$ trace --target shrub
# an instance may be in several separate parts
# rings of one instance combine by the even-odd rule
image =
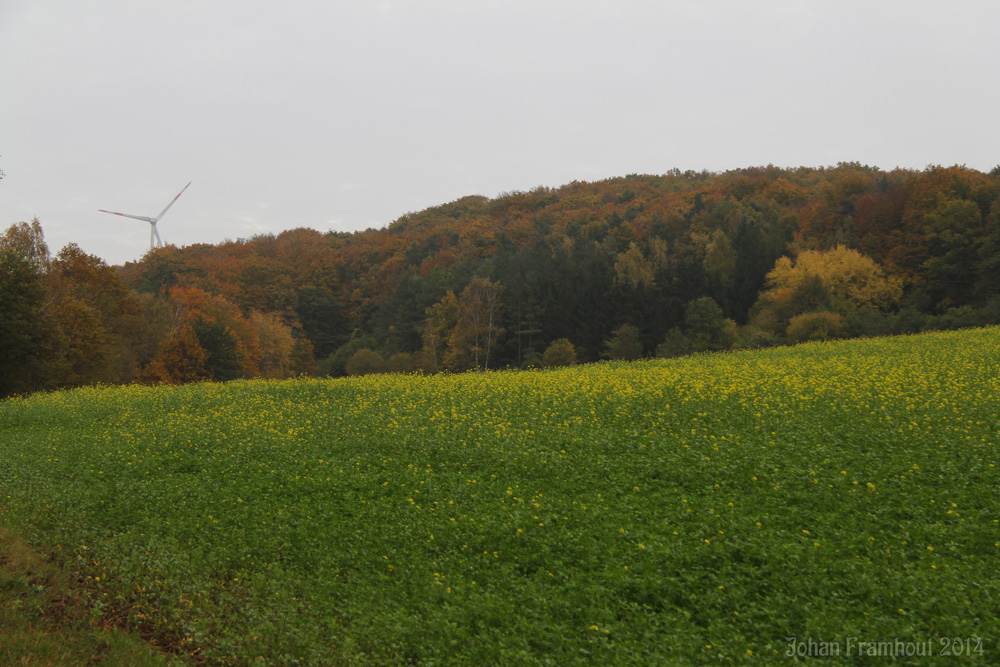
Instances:
[[[779,339],[768,330],[751,324],[739,329],[740,341],[738,344],[741,348],[748,349],[760,349],[774,346],[779,344]]]
[[[691,353],[692,349],[691,340],[677,327],[673,327],[667,333],[664,342],[657,346],[656,351],[656,357],[665,358],[683,356]]]
[[[389,372],[394,373],[406,374],[416,371],[417,365],[412,355],[408,353],[402,352],[394,355],[388,359],[386,367]]]
[[[377,346],[377,342],[371,335],[358,335],[339,348],[325,359],[318,364],[318,374],[338,377],[347,374],[346,365],[349,359],[358,351],[366,348],[371,349]]]
[[[347,362],[345,368],[347,375],[354,376],[386,372],[388,367],[383,357],[378,353],[369,349],[365,348],[356,352]]]
[[[612,338],[605,343],[605,357],[609,359],[631,361],[642,357],[643,351],[639,328],[626,323],[617,330]]]
[[[566,338],[562,338],[552,342],[545,351],[542,358],[543,363],[546,367],[567,366],[573,365],[577,362],[575,346]]]
[[[839,314],[827,312],[803,313],[790,319],[786,334],[790,342],[801,342],[842,337],[846,331],[842,318]]]

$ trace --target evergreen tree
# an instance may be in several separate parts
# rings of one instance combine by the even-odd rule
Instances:
[[[730,300],[733,309],[734,319],[739,323],[745,323],[751,308],[757,299],[758,293],[764,285],[766,276],[772,265],[774,260],[766,250],[763,234],[756,223],[744,218],[739,224],[733,243],[733,249],[736,254],[734,266],[732,298]]]
[[[28,258],[13,248],[0,244],[0,397],[41,388],[46,330],[41,314],[45,293],[38,267]]]
[[[716,351],[728,349],[736,343],[737,337],[736,325],[733,321],[725,318],[721,308],[708,296],[689,302],[685,317],[685,326],[687,330],[687,336],[691,342],[691,348],[693,352]]]
[[[200,346],[206,352],[205,367],[211,379],[218,381],[226,381],[243,377],[243,368],[241,364],[241,357],[237,348],[237,339],[224,325],[209,321],[199,316],[192,324],[192,330]]]

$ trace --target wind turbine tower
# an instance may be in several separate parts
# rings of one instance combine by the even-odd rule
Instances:
[[[167,205],[156,217],[137,216],[128,214],[100,209],[99,211],[107,213],[139,220],[149,222],[151,227],[150,244],[151,250],[157,247],[162,247],[163,244],[157,230],[157,223],[164,215],[173,204],[190,185],[190,181]]]

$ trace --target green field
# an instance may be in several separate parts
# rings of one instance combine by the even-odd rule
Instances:
[[[0,402],[0,525],[78,577],[96,612],[193,650],[215,662],[289,664],[762,664],[789,663],[788,651],[841,651],[832,662],[876,664],[863,642],[927,643],[934,656],[923,663],[994,664],[1000,661],[1000,476],[996,467],[1000,429],[1000,329],[995,328],[625,364],[605,363],[554,371],[212,384],[167,388],[89,388]]]

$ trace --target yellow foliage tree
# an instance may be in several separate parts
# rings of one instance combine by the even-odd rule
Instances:
[[[887,276],[877,263],[853,249],[839,245],[830,251],[803,251],[793,260],[787,257],[780,258],[772,271],[767,274],[767,291],[761,296],[774,298],[783,292],[793,291],[802,286],[809,280],[818,277],[832,296],[845,299],[857,306],[870,309],[889,309],[897,303],[902,294],[901,280],[893,276]]]
[[[423,354],[425,369],[429,372],[437,372],[445,368],[445,355],[448,349],[448,341],[457,322],[459,310],[459,300],[450,289],[440,302],[426,309],[426,322],[423,332]]]
[[[478,370],[488,370],[490,356],[494,350],[496,341],[503,331],[498,325],[501,308],[500,294],[502,290],[502,285],[485,278],[473,278],[457,299],[458,305],[456,324],[448,340],[448,350],[444,358],[445,366],[450,370],[464,370],[471,368]]]
[[[654,285],[654,270],[653,263],[645,257],[642,251],[633,241],[628,250],[618,254],[615,265],[616,283],[625,284],[635,288],[641,285],[650,286]]]
[[[249,320],[256,330],[260,354],[259,363],[260,375],[265,378],[272,379],[284,379],[293,376],[293,365],[295,349],[295,341],[293,337],[291,328],[275,313],[263,313],[253,310],[250,314]]]

